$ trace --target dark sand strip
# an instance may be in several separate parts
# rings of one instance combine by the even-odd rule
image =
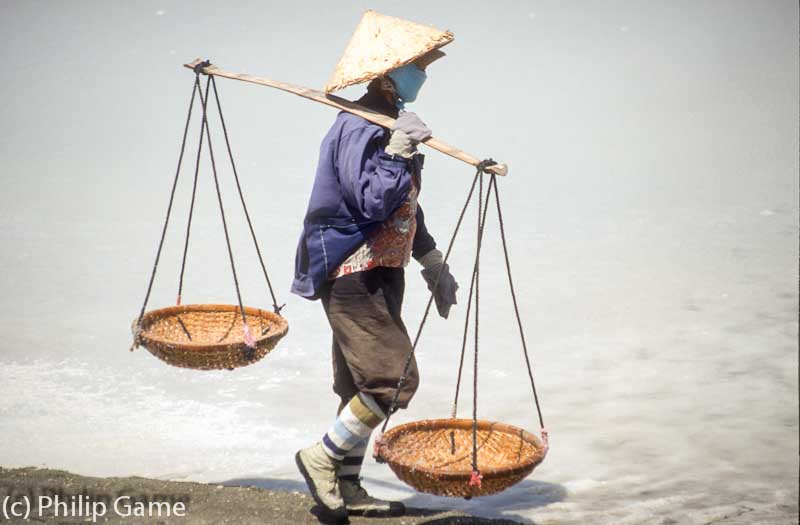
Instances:
[[[252,487],[240,487],[191,482],[164,481],[134,476],[105,478],[81,476],[64,471],[31,467],[12,469],[0,468],[0,507],[0,523],[92,523],[92,505],[96,505],[96,523],[133,525],[142,523],[177,524],[255,524],[288,525],[316,524],[321,522],[312,514],[314,503],[310,495],[296,491],[275,491]],[[516,525],[517,521],[477,518],[453,511],[410,508],[404,517],[350,517],[351,524],[420,525]],[[54,502],[57,495],[64,504],[70,517],[55,517],[52,508],[44,508],[39,514],[39,501],[46,505],[50,497]],[[12,503],[28,500],[32,506],[28,521],[10,516]],[[24,511],[24,504],[18,504],[15,510]],[[182,505],[184,517],[176,516],[174,512],[181,511]],[[105,504],[105,512],[101,514],[101,504]],[[3,514],[3,510],[9,513],[10,520]],[[137,510],[145,516],[135,516]]]

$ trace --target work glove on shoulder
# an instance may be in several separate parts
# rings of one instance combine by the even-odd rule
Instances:
[[[385,150],[387,154],[394,155],[398,155],[407,158],[412,157],[416,151],[416,145],[432,136],[432,132],[414,112],[402,111],[399,115],[392,127],[392,133],[388,144]]]
[[[448,318],[450,307],[457,303],[456,296],[456,292],[459,286],[449,270],[449,265],[444,262],[442,253],[437,249],[433,249],[419,259],[418,260],[425,268],[420,272],[427,284],[429,291],[434,291],[434,298],[439,315],[443,318]],[[434,285],[441,269],[441,273],[438,284],[434,290]]]

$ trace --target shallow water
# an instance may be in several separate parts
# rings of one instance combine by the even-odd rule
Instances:
[[[463,47],[454,47],[417,108],[433,129],[468,151],[488,151],[511,165],[510,176],[499,181],[518,297],[552,450],[531,477],[500,495],[464,502],[418,494],[398,481],[387,467],[368,460],[363,473],[371,492],[419,506],[457,507],[482,516],[506,516],[534,523],[699,524],[734,516],[771,516],[763,522],[796,523],[798,494],[798,218],[796,5],[753,11],[747,2],[638,4],[619,2],[613,10],[578,6],[455,10],[416,4],[419,20],[451,20]],[[330,334],[320,305],[289,295],[295,246],[321,139],[334,113],[282,94],[220,83],[240,172],[265,258],[290,327],[289,334],[264,361],[236,371],[200,372],[168,367],[141,348],[130,354],[130,324],[141,306],[166,205],[191,78],[179,64],[206,50],[234,68],[317,86],[337,59],[344,36],[327,25],[316,27],[319,39],[295,43],[306,62],[295,64],[263,34],[270,17],[285,16],[272,39],[308,32],[308,25],[274,7],[244,5],[236,12],[203,11],[206,22],[240,28],[236,38],[199,34],[178,7],[126,7],[88,3],[76,12],[51,5],[47,20],[39,20],[36,4],[3,4],[0,19],[11,44],[0,52],[14,78],[0,88],[7,102],[0,123],[3,192],[0,196],[0,366],[0,465],[46,465],[88,475],[135,475],[294,489],[302,487],[293,452],[321,437],[338,406],[331,389]],[[538,425],[507,287],[494,211],[490,209],[482,265],[478,416],[536,430]],[[422,384],[411,408],[396,415],[392,423],[450,415],[475,233],[473,208],[452,256],[452,270],[463,287],[449,320],[431,317],[418,349]],[[183,302],[236,302],[207,164],[203,166]],[[444,247],[466,194],[470,170],[428,151],[422,201],[429,227]],[[225,167],[220,169],[245,304],[267,308],[271,304]],[[185,170],[150,307],[174,303],[190,186]],[[408,268],[404,318],[413,334],[428,296],[414,261]],[[445,86],[462,85],[466,58],[503,70],[505,87],[483,82],[452,95]],[[60,80],[60,92],[21,80],[42,63]],[[471,346],[458,413],[467,418],[472,408]],[[355,7],[331,14],[331,23],[350,28],[361,10]],[[129,98],[132,77],[118,68],[121,59],[133,70],[149,68]],[[501,38],[481,37],[485,21],[507,27]],[[74,24],[76,30],[57,46],[49,35]],[[27,62],[8,49],[27,49]]]

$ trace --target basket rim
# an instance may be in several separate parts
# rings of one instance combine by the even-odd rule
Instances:
[[[183,342],[178,343],[168,339],[147,334],[147,327],[158,319],[183,313],[198,312],[225,312],[234,311],[238,312],[241,308],[237,305],[208,303],[195,303],[170,306],[147,311],[142,317],[139,337],[143,346],[150,344],[166,346],[179,350],[183,349],[201,353],[210,353],[237,348],[246,348],[245,342],[221,343]],[[285,336],[288,330],[288,323],[285,318],[271,311],[254,307],[244,306],[245,315],[269,318],[278,328],[266,335],[255,338],[256,346],[272,340],[276,341]],[[133,320],[132,329],[136,331],[138,318]]]
[[[419,420],[406,423],[394,427],[383,434],[384,446],[380,447],[380,456],[391,466],[415,471],[451,481],[470,480],[471,471],[459,472],[442,472],[426,466],[411,465],[400,460],[401,456],[393,456],[391,452],[391,442],[404,433],[411,430],[422,428],[434,429],[439,428],[452,428],[457,429],[472,428],[472,419],[456,418],[440,418]],[[528,460],[512,466],[481,469],[479,464],[479,471],[484,478],[489,478],[511,476],[534,468],[545,459],[544,444],[538,436],[522,428],[505,423],[487,420],[477,419],[478,430],[490,430],[508,433],[520,436],[523,440],[535,446],[536,454]]]

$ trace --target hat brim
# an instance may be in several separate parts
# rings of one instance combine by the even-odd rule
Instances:
[[[445,56],[447,54],[439,49],[435,49],[421,56],[414,61],[417,65],[421,69],[425,70],[430,64],[439,59]]]

